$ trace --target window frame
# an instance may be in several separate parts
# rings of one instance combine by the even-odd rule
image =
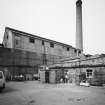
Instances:
[[[93,76],[93,70],[91,69],[87,69],[86,72],[86,77],[88,78],[92,78]]]
[[[45,44],[44,40],[42,40],[42,46],[46,45]]]
[[[50,47],[53,48],[54,48],[54,43],[50,43]]]
[[[15,39],[15,45],[18,45],[19,44],[19,40],[17,39]]]
[[[81,54],[81,50],[79,50],[78,53]]]
[[[74,49],[74,53],[77,53],[77,49]]]
[[[67,51],[70,51],[70,49],[71,48],[67,47]]]
[[[29,42],[34,44],[35,43],[35,39],[33,37],[29,37]]]

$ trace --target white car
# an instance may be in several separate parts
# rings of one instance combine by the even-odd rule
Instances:
[[[81,81],[80,86],[84,86],[89,87],[90,85],[87,81],[86,82],[82,82]]]
[[[0,71],[0,89],[4,89],[5,87],[5,79],[4,75],[2,71]]]

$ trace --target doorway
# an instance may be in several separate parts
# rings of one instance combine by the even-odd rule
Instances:
[[[86,73],[84,72],[83,71],[80,75],[80,81],[82,82],[86,82]]]
[[[49,83],[49,71],[45,71],[45,83]]]

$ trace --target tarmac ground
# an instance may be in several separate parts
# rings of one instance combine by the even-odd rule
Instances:
[[[48,84],[42,83],[39,81],[27,81],[23,82],[9,82],[6,84],[6,88],[1,92],[0,93],[0,105],[105,105],[105,87],[97,87],[93,86],[87,87],[81,86],[77,86],[69,84]]]

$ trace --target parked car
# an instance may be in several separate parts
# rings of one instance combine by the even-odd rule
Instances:
[[[84,86],[89,87],[90,85],[87,81],[85,82],[81,81],[83,82],[80,82],[80,86]]]
[[[6,84],[4,75],[2,71],[0,71],[0,90],[4,89],[5,88],[5,84]]]
[[[21,73],[20,75],[16,75],[12,77],[12,80],[15,81],[24,81],[25,79],[25,78]]]
[[[103,86],[103,81],[100,79],[93,79],[90,81],[90,85],[95,86]]]
[[[34,74],[32,78],[34,80],[39,80],[39,75],[38,74]]]

